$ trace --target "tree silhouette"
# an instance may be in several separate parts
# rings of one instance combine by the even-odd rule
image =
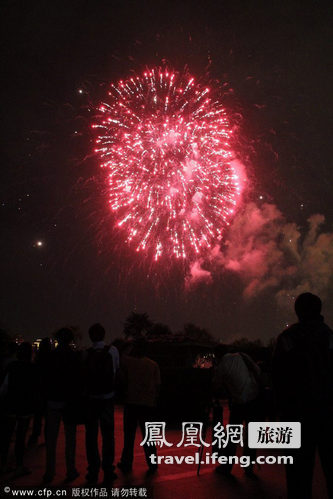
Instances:
[[[211,334],[205,329],[197,326],[191,323],[188,323],[184,325],[184,335],[186,339],[197,342],[204,343],[212,343],[215,341]]]
[[[147,337],[150,338],[158,339],[159,338],[163,339],[169,336],[173,334],[168,326],[162,323],[156,323],[151,326],[151,327],[147,333]]]
[[[140,313],[132,312],[126,319],[124,326],[124,334],[126,338],[130,338],[130,337],[134,338],[146,335],[150,330],[152,326],[152,322],[149,318],[148,313]]]
[[[230,344],[233,347],[241,351],[242,350],[255,349],[260,348],[264,347],[263,346],[261,339],[251,340],[245,337],[244,337],[242,338],[237,339]]]

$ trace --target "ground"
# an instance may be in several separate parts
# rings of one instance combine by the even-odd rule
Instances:
[[[118,489],[121,497],[121,489],[140,488],[146,488],[148,497],[156,499],[204,499],[216,496],[232,499],[281,499],[286,497],[285,478],[283,465],[262,465],[260,469],[255,469],[256,477],[247,477],[238,465],[233,467],[233,478],[226,478],[214,473],[215,465],[201,465],[200,476],[197,476],[197,466],[193,464],[164,464],[160,465],[157,473],[151,477],[146,477],[147,468],[142,447],[140,447],[141,435],[138,430],[135,451],[134,472],[126,476],[117,470],[118,477],[114,483],[113,488]],[[30,475],[14,480],[10,474],[1,477],[1,490],[0,497],[11,497],[4,493],[5,487],[16,489],[23,487],[41,487],[42,477],[44,470],[44,462],[45,446],[42,441],[38,446],[27,450],[26,465],[33,471]],[[77,468],[81,475],[69,486],[67,496],[72,497],[78,493],[76,489],[81,488],[79,497],[83,497],[82,489],[86,487],[85,483],[86,463],[84,439],[84,426],[78,426],[77,451]],[[55,479],[52,483],[52,488],[65,488],[63,481],[65,477],[64,452],[64,434],[61,426],[58,444],[58,465]],[[116,407],[115,414],[116,464],[118,462],[122,448],[123,435],[122,430],[122,407]],[[314,478],[313,499],[327,499],[323,476],[317,458]],[[159,455],[193,455],[198,449],[177,447],[173,445],[172,447],[159,449]],[[175,444],[181,440],[181,431],[167,428],[166,438]],[[206,441],[211,441],[209,433]],[[102,472],[99,479],[102,480]],[[95,497],[91,495],[85,497]]]

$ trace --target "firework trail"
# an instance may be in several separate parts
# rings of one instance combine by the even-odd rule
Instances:
[[[110,209],[114,212],[117,227],[122,229],[125,241],[157,261],[162,255],[190,261],[202,255],[221,239],[224,230],[233,216],[241,193],[241,181],[232,161],[234,157],[230,142],[232,133],[225,110],[219,101],[210,98],[210,89],[195,83],[194,78],[188,75],[155,68],[117,84],[112,84],[105,103],[98,108],[100,113],[93,126],[98,132],[96,151],[101,161],[101,167],[107,170]]]

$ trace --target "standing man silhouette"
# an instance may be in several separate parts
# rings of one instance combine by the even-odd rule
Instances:
[[[333,332],[324,322],[321,312],[321,301],[319,297],[310,293],[303,293],[295,300],[295,311],[299,321],[284,331],[278,338],[273,363],[273,379],[281,421],[301,421],[301,448],[290,452],[293,456],[294,463],[286,466],[286,472],[288,495],[288,499],[310,499],[312,494],[312,482],[316,450],[318,450],[327,485],[329,497],[333,499],[333,482],[332,478],[333,464],[333,405],[332,401],[333,393],[332,365],[333,357]]]

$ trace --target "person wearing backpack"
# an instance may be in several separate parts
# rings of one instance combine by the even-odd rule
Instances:
[[[261,371],[257,364],[246,354],[241,352],[227,353],[225,348],[221,348],[216,351],[216,355],[220,360],[215,370],[213,381],[213,391],[217,394],[222,393],[228,396],[230,411],[229,424],[236,425],[246,424],[245,430],[243,454],[250,456],[251,464],[245,468],[245,473],[251,477],[253,474],[253,463],[256,457],[256,449],[248,448],[247,434],[247,426],[250,421],[257,421],[260,413],[260,383]],[[217,466],[215,471],[222,475],[229,476],[232,470],[233,463],[229,461],[228,463]],[[236,454],[237,445],[230,440],[226,447],[221,450],[224,456],[230,457]]]
[[[124,473],[128,473],[132,471],[135,439],[137,426],[141,429],[143,439],[145,436],[145,423],[151,421],[156,421],[156,408],[161,382],[159,365],[156,362],[146,356],[147,344],[145,338],[139,337],[133,343],[133,348],[129,355],[123,355],[120,371],[124,394],[123,430],[124,434],[124,445],[120,461],[117,466]],[[157,470],[157,466],[151,459],[152,455],[157,456],[156,444],[150,445],[146,442],[143,446],[148,467],[148,474],[154,474]]]
[[[114,412],[115,378],[116,372],[119,367],[119,355],[117,349],[113,346],[111,347],[105,344],[104,340],[105,336],[105,330],[101,324],[95,324],[89,328],[89,335],[92,345],[85,353],[84,363],[85,388],[88,401],[88,414],[86,424],[86,449],[88,465],[88,470],[86,478],[89,483],[97,483],[100,467],[102,467],[104,474],[104,485],[108,486],[117,476],[114,471]],[[100,426],[102,437],[102,461],[101,459],[98,447],[98,432]]]
[[[43,392],[45,393],[46,407],[46,425],[45,429],[46,447],[46,467],[42,482],[46,484],[53,481],[56,470],[56,459],[57,455],[56,450],[61,420],[64,424],[65,436],[65,449],[66,467],[67,475],[65,481],[69,483],[75,480],[79,475],[76,466],[76,434],[77,426],[75,422],[67,421],[65,417],[66,408],[75,398],[81,387],[81,357],[78,351],[73,350],[72,345],[74,337],[73,332],[70,328],[62,328],[55,333],[55,338],[58,343],[57,348],[49,353],[47,358],[47,362],[44,362],[42,371],[39,374],[43,381]]]
[[[293,457],[293,464],[286,465],[286,472],[288,499],[310,499],[312,495],[312,482],[316,451],[317,447],[326,480],[329,498],[333,499],[333,480],[332,476],[333,464],[333,431],[332,427],[333,411],[333,332],[324,322],[321,312],[322,303],[319,297],[308,292],[299,295],[295,302],[295,311],[299,321],[281,333],[278,338],[273,359],[273,382],[279,415],[281,421],[301,421],[301,449],[287,450]]]
[[[32,473],[24,464],[25,446],[26,436],[31,418],[35,410],[38,397],[38,379],[35,367],[31,362],[32,352],[32,348],[31,344],[27,342],[23,342],[17,348],[17,359],[13,361],[8,365],[4,380],[0,388],[2,411],[3,411],[0,432],[0,448],[1,470],[6,471],[8,453],[12,436],[15,432],[15,451],[16,467],[14,475],[15,478]]]

